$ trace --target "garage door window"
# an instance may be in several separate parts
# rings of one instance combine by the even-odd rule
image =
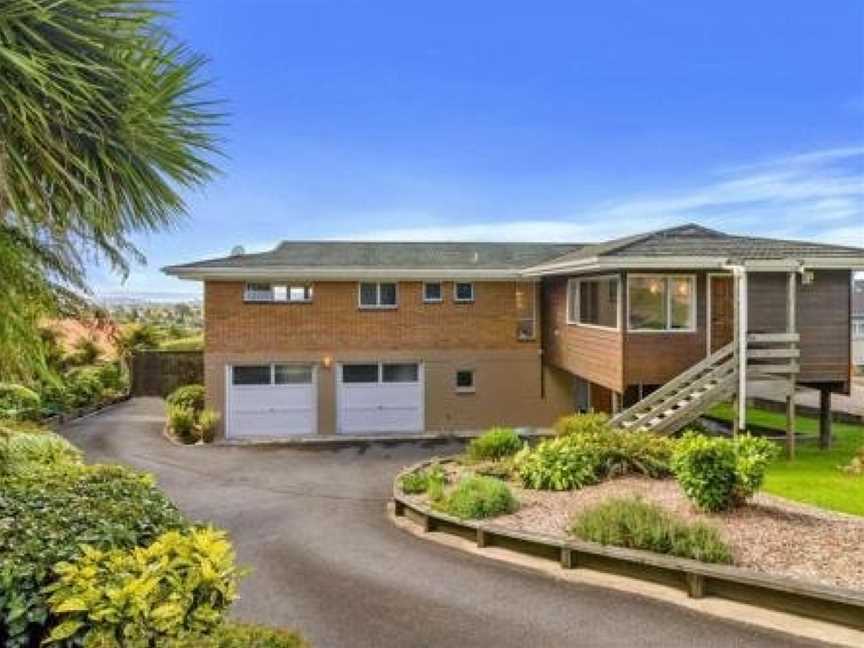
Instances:
[[[271,382],[271,369],[270,365],[261,365],[259,366],[235,366],[232,371],[233,385],[269,385]]]
[[[419,369],[416,363],[396,363],[392,364],[384,364],[382,367],[382,379],[384,383],[414,383],[418,382],[419,376]]]
[[[342,379],[344,383],[377,383],[379,378],[378,372],[379,364],[354,364],[352,365],[344,365],[342,369]]]
[[[278,364],[274,366],[274,381],[276,385],[297,384],[310,384],[312,381],[312,369],[310,366],[285,364]]]

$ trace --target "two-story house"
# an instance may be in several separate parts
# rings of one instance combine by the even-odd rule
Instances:
[[[229,438],[477,429],[493,425],[546,426],[563,414],[579,408],[617,412],[645,398],[665,407],[661,386],[696,365],[712,372],[687,383],[701,407],[746,385],[754,376],[809,384],[828,391],[849,392],[851,269],[864,267],[864,249],[732,236],[694,224],[598,244],[488,243],[284,242],[268,253],[235,255],[165,268],[170,275],[204,282],[205,376],[208,404],[223,413],[223,431]]]

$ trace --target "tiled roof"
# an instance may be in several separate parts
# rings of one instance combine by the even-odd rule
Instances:
[[[197,271],[240,270],[249,271],[275,269],[286,271],[297,269],[363,270],[474,271],[494,270],[513,272],[529,268],[542,270],[551,266],[565,266],[601,257],[607,259],[682,257],[707,257],[732,262],[784,259],[854,259],[856,265],[864,266],[864,249],[860,248],[807,242],[731,235],[694,224],[680,226],[600,243],[585,244],[462,242],[374,242],[352,241],[284,241],[271,251],[252,254],[240,254],[164,268],[170,274],[188,275]]]
[[[284,241],[270,252],[237,255],[169,267],[168,271],[185,269],[234,268],[265,269],[269,267],[289,268],[294,267],[310,268],[431,269],[467,270],[500,269],[518,269],[547,261],[578,249],[582,244],[459,242],[371,242],[337,241]]]

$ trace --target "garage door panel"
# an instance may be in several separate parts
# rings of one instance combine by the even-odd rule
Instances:
[[[339,432],[347,434],[386,432],[419,432],[424,430],[423,409],[424,390],[422,370],[418,363],[400,363],[394,370],[378,372],[379,380],[392,380],[401,376],[413,378],[414,382],[344,382],[341,378],[345,373],[340,371],[340,380],[338,386]],[[358,375],[358,371],[351,369],[351,377]],[[363,367],[368,367],[370,363],[366,363]]]
[[[317,431],[317,396],[314,381],[303,383],[273,384],[274,378],[278,381],[280,376],[280,367],[286,366],[277,364],[271,374],[270,384],[246,384],[236,385],[229,379],[228,408],[229,412],[227,434],[228,438],[271,437],[295,436],[313,434]],[[313,368],[301,366],[299,372],[291,368],[292,374],[302,377],[304,372],[311,377]],[[247,367],[244,375],[258,377],[253,369]],[[282,370],[281,375],[286,375],[286,371]]]

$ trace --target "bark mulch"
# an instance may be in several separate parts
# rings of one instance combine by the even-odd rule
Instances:
[[[577,513],[612,497],[636,496],[659,505],[688,520],[702,520],[718,528],[732,550],[736,565],[761,572],[854,589],[864,589],[864,518],[846,515],[795,503],[775,496],[758,494],[747,504],[729,512],[708,514],[695,510],[674,479],[657,480],[639,476],[625,476],[573,491],[559,492],[527,490],[512,482],[510,487],[520,502],[520,509],[512,514],[495,518],[495,523],[519,530],[566,537],[572,520]],[[450,465],[447,472],[459,472],[457,467]]]

